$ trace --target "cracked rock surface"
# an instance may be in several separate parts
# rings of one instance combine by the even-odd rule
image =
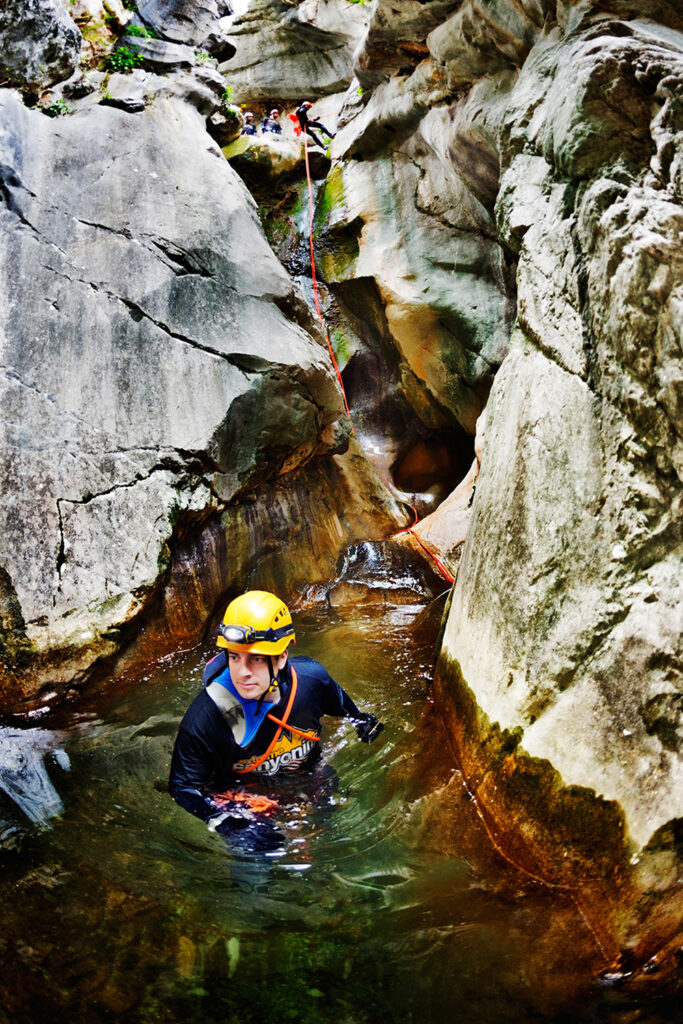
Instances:
[[[137,613],[168,561],[167,543],[179,518],[204,518],[246,487],[345,444],[341,403],[324,347],[304,329],[310,322],[290,280],[264,240],[251,198],[207,134],[203,118],[185,102],[161,98],[143,113],[130,114],[103,104],[56,121],[24,108],[15,93],[0,96],[0,233],[3,240],[0,273],[5,299],[0,317],[2,409],[0,533],[3,539],[3,607],[33,653],[86,649],[77,671],[114,647],[110,633]]]
[[[0,79],[5,79],[20,87],[43,87],[69,77],[76,67],[80,56],[82,41],[81,34],[60,0],[5,0],[0,8]]]
[[[502,178],[495,209],[500,236],[519,254],[517,327],[489,399],[486,437],[468,533],[444,639],[440,671],[446,685],[475,697],[478,727],[459,739],[494,815],[528,813],[539,818],[538,790],[519,782],[530,764],[549,766],[576,797],[573,838],[563,835],[567,870],[601,871],[591,859],[602,842],[618,858],[676,848],[671,826],[683,813],[683,742],[678,695],[681,691],[683,452],[681,329],[683,250],[681,96],[683,92],[683,35],[639,19],[623,22],[602,17],[547,31],[531,50],[508,95],[498,137]],[[605,818],[590,842],[579,810],[580,794],[590,794]],[[548,824],[534,839],[546,867],[557,852]],[[506,773],[487,772],[508,755]],[[624,815],[615,830],[613,814]]]
[[[339,3],[335,0],[305,0],[301,3],[291,3],[287,0],[253,0],[245,12],[222,21],[227,37],[237,51],[222,68],[236,97],[250,103],[275,99],[297,101],[333,94],[345,89],[353,77],[353,51],[363,32],[368,15],[362,4]]]

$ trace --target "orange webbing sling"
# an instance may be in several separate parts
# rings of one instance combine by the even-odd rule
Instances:
[[[247,767],[243,768],[234,767],[233,770],[238,773],[243,774],[253,770],[265,761],[270,755],[281,736],[284,729],[302,736],[311,740],[319,741],[320,737],[312,733],[302,731],[288,724],[288,720],[292,709],[298,686],[297,674],[293,666],[291,666],[292,684],[289,698],[283,720],[277,718],[269,713],[265,716],[279,726],[270,744],[264,754]]]

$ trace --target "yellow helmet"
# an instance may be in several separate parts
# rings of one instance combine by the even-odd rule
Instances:
[[[226,610],[222,621],[217,639],[218,646],[229,650],[271,655],[278,655],[284,652],[289,644],[295,641],[295,634],[291,616],[286,605],[272,593],[257,590],[247,592],[231,601]]]

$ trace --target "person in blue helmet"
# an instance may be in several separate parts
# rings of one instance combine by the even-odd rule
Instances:
[[[204,671],[204,688],[191,704],[181,722],[171,759],[169,793],[181,807],[202,819],[232,845],[251,852],[273,850],[282,845],[283,836],[271,816],[279,804],[265,793],[272,777],[299,779],[307,775],[314,787],[326,780],[320,752],[321,720],[326,715],[351,718],[362,742],[372,742],[384,728],[373,714],[361,711],[321,664],[307,657],[289,657],[288,646],[295,642],[294,626],[287,606],[271,592],[249,591],[229,603],[217,636],[218,655],[209,661]]]

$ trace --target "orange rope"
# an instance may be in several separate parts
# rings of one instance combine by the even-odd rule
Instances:
[[[289,700],[284,714],[285,722],[280,724],[272,740],[265,753],[248,766],[243,768],[232,767],[235,772],[242,774],[252,771],[266,760],[270,755],[281,735],[291,712],[297,690],[298,681],[296,672],[293,666],[291,666],[292,682]]]
[[[413,527],[409,527],[405,532],[409,533],[414,537],[417,542],[433,560],[436,566],[444,578],[451,584],[455,583],[455,577],[449,571],[438,557],[434,551],[430,549],[426,543],[418,536]]]
[[[347,415],[350,419],[350,411],[343,382],[336,358],[334,353],[320,305],[313,242],[313,200],[309,161],[307,137],[304,133],[304,147],[309,203],[309,241],[313,291],[315,307],[323,329],[328,349],[337,377]],[[404,532],[411,533],[417,542],[432,559],[443,577],[452,584],[456,581],[434,551],[429,548],[414,531],[413,527],[417,524],[419,518],[416,511],[412,505],[415,516],[415,523]]]
[[[341,391],[347,415],[350,419],[350,412],[345,390],[338,364],[334,353],[320,305],[314,253],[313,236],[313,204],[312,187],[309,163],[307,137],[304,133],[304,149],[309,201],[309,238],[313,293],[316,310],[324,332],[328,349],[336,374]]]
[[[415,516],[415,520],[412,526],[394,535],[398,537],[406,533],[411,534],[417,542],[431,558],[442,575],[451,584],[455,583],[455,578],[450,572],[432,549],[419,537],[414,528],[419,522],[419,518],[416,508],[411,504],[406,502],[411,508]]]

